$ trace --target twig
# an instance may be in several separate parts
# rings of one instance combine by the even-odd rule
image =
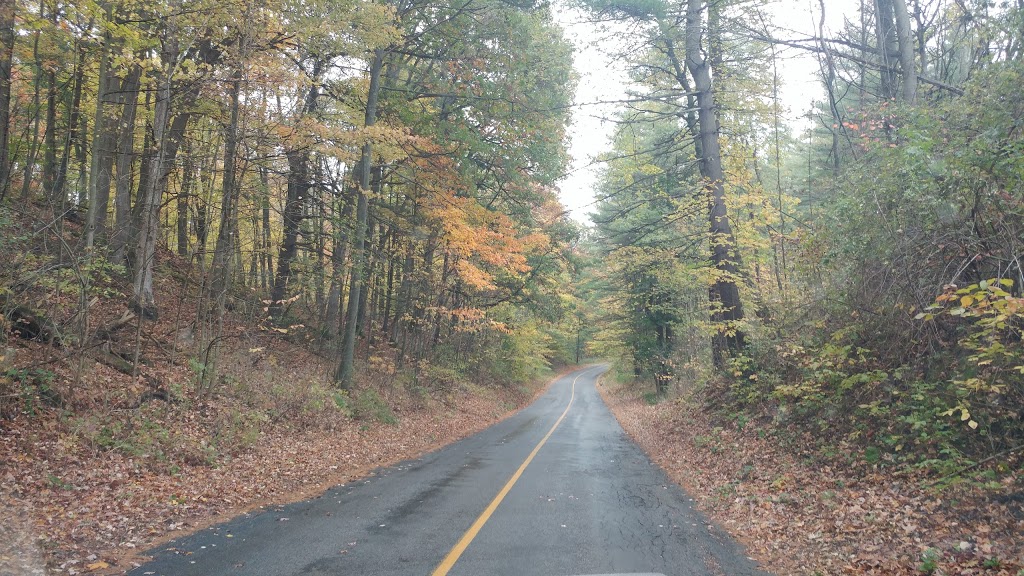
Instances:
[[[1020,444],[1002,452],[988,457],[962,469],[941,478],[927,485],[926,488],[931,488],[951,478],[962,475],[964,473],[979,467],[984,464],[993,460],[1010,454],[1019,450],[1024,449],[1024,444]]]

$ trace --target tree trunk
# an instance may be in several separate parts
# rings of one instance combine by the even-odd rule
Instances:
[[[270,296],[269,315],[275,320],[280,320],[284,312],[284,302],[287,298],[288,286],[292,276],[291,265],[298,252],[298,238],[303,217],[303,209],[310,187],[310,152],[305,148],[288,150],[286,153],[289,169],[287,180],[286,199],[283,217],[283,237],[278,256],[277,268]],[[307,91],[297,120],[301,121],[304,117],[315,112],[319,95],[318,85],[323,63],[319,60],[314,62],[310,86]]]
[[[384,297],[385,301],[384,308],[382,312],[382,323],[381,332],[386,339],[390,338],[390,319],[393,299],[394,283],[394,275],[395,269],[393,256],[388,258],[386,282],[384,290]],[[390,244],[393,252],[396,242],[393,230],[390,235],[391,239]]]
[[[347,235],[343,232],[344,224],[351,216],[353,207],[351,202],[342,199],[343,205],[340,216],[335,215],[333,219],[333,240],[331,260],[332,267],[330,287],[329,289],[324,331],[327,336],[332,338],[337,334],[340,327],[340,317],[342,301],[342,292],[344,281],[343,271],[347,257]]]
[[[272,281],[270,277],[273,271],[273,264],[271,254],[271,230],[270,207],[270,193],[269,176],[268,171],[264,169],[261,176],[264,185],[263,189],[262,206],[262,229],[261,244],[262,248],[261,279],[261,288],[266,292]]]
[[[12,78],[12,68],[13,50],[16,36],[15,31],[15,2],[11,0],[5,0],[0,5],[0,200],[4,199],[10,188],[11,182],[11,167],[9,151],[10,109]]]
[[[176,29],[173,23],[169,23],[162,56],[163,67],[158,74],[153,121],[152,142],[153,149],[149,151],[148,166],[145,181],[140,183],[140,190],[137,202],[139,219],[135,227],[135,256],[133,264],[133,294],[131,304],[142,316],[152,319],[158,317],[153,288],[153,273],[156,251],[156,243],[159,231],[159,213],[165,180],[164,175],[170,141],[169,134],[170,130],[173,65],[178,56]]]
[[[43,138],[44,153],[42,174],[44,194],[51,204],[56,204],[58,200],[55,185],[57,166],[56,120],[57,102],[57,79],[55,71],[50,71],[47,75],[46,118],[46,126]]]
[[[897,87],[896,77],[893,71],[894,67],[890,59],[892,54],[896,53],[898,47],[895,26],[893,20],[893,0],[875,0],[876,18],[876,29],[877,47],[880,60],[881,92],[884,99],[889,100],[895,98],[897,93]]]
[[[718,119],[716,113],[709,61],[702,56],[701,37],[703,0],[688,0],[686,22],[686,62],[697,93],[700,155],[700,167],[710,202],[710,237],[712,262],[716,273],[714,282],[708,292],[712,310],[711,319],[717,330],[711,344],[716,366],[722,366],[727,353],[739,352],[745,346],[745,336],[738,324],[744,317],[737,284],[740,260],[725,204],[724,179],[720,148]]]
[[[364,245],[366,238],[368,218],[368,202],[367,193],[370,187],[372,156],[372,147],[369,141],[363,145],[358,169],[359,185],[357,190],[356,219],[349,292],[341,351],[341,360],[334,376],[342,389],[349,389],[353,383],[354,369],[354,354],[361,293],[365,284],[364,271],[366,258]],[[364,120],[364,127],[372,127],[376,122],[377,108],[381,75],[385,53],[384,49],[376,49],[374,54],[370,69],[369,88]]]
[[[85,135],[81,133],[80,118],[81,99],[84,80],[84,72],[86,52],[84,45],[80,44],[77,51],[76,61],[73,74],[72,99],[68,116],[67,132],[62,151],[59,165],[53,181],[52,195],[56,204],[63,205],[67,197],[66,184],[72,145],[78,146]],[[79,193],[76,197],[76,204],[80,204],[82,200]]]
[[[134,179],[134,161],[135,153],[134,146],[135,124],[138,102],[138,96],[141,85],[141,67],[135,64],[120,84],[116,103],[123,108],[118,121],[116,151],[116,170],[114,206],[115,210],[114,224],[109,244],[111,262],[120,265],[125,263],[131,225],[131,202]]]
[[[914,38],[911,28],[910,19],[907,7],[906,0],[891,0],[894,9],[895,19],[895,24],[900,56],[900,62],[903,79],[903,98],[906,103],[912,105],[916,103],[917,83],[917,75],[915,63]]]
[[[181,187],[177,196],[176,217],[176,244],[178,256],[188,256],[189,242],[189,203],[195,178],[195,169],[191,151],[188,146],[185,151],[185,157],[183,161]]]
[[[87,215],[85,244],[88,249],[95,244],[97,236],[105,238],[106,221],[109,202],[117,128],[116,120],[106,114],[106,106],[109,95],[113,90],[113,76],[110,72],[110,47],[111,37],[108,32],[103,38],[103,45],[101,49],[98,78],[98,87],[93,126],[93,136],[88,184],[89,205]],[[108,19],[111,11],[108,5],[106,10]]]
[[[405,257],[400,276],[399,287],[395,301],[393,318],[391,322],[391,332],[390,339],[393,344],[399,342],[400,337],[404,339],[408,329],[408,323],[404,318],[408,312],[411,300],[412,284],[412,278],[414,266],[414,247],[410,239],[405,249]]]
[[[138,216],[133,223],[135,255],[132,262],[134,278],[132,304],[148,317],[155,318],[157,313],[152,288],[152,280],[156,243],[159,233],[159,215],[163,194],[167,188],[168,178],[179,148],[184,139],[193,108],[198,98],[201,84],[192,79],[182,91],[178,105],[181,111],[171,119],[171,98],[174,94],[173,74],[180,54],[176,36],[178,29],[172,18],[167,27],[161,58],[164,67],[157,75],[156,101],[153,122],[153,149],[149,155],[144,179],[140,178],[140,191],[138,195]],[[219,57],[218,48],[204,41],[198,48],[195,57],[201,63],[213,65]]]
[[[33,45],[33,60],[35,68],[32,113],[33,119],[31,132],[32,140],[24,167],[21,196],[22,202],[28,202],[30,198],[31,188],[39,146],[39,129],[41,113],[41,81],[43,77],[42,68],[42,62],[39,50],[41,31],[37,29],[34,34]],[[39,12],[41,18],[44,13],[44,6],[41,0]]]
[[[232,263],[238,231],[237,207],[239,196],[239,188],[236,184],[236,160],[238,144],[240,96],[242,80],[242,71],[239,67],[235,72],[232,80],[230,92],[230,119],[225,131],[224,172],[223,170],[220,223],[211,268],[211,301],[215,303],[217,315],[223,313],[227,289],[231,281],[233,268]]]

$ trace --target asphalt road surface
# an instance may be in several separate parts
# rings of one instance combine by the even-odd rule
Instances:
[[[625,434],[594,389],[603,367],[590,367],[562,377],[531,406],[487,430],[418,459],[382,469],[367,479],[331,489],[318,498],[247,515],[170,543],[151,552],[155,560],[129,573],[133,576],[224,575],[391,575],[556,576],[609,574],[719,575],[732,576],[762,574],[741,548],[693,509],[694,502],[665,476]]]

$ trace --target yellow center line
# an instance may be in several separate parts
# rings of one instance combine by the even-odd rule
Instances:
[[[588,369],[576,376],[572,383],[570,400],[564,411],[552,427],[536,446],[500,491],[433,572],[431,576],[446,576],[451,569],[491,516],[520,477],[536,455],[548,440],[567,415],[574,401],[576,382]]]

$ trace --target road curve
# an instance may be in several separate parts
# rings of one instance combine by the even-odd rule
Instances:
[[[153,550],[154,560],[128,573],[133,576],[244,575],[290,576],[339,575],[565,576],[597,574],[762,575],[740,547],[693,509],[693,502],[627,437],[596,392],[595,383],[603,367],[589,367],[564,376],[528,408],[482,432],[420,458],[380,470],[364,480],[330,489],[318,498],[242,516]]]

